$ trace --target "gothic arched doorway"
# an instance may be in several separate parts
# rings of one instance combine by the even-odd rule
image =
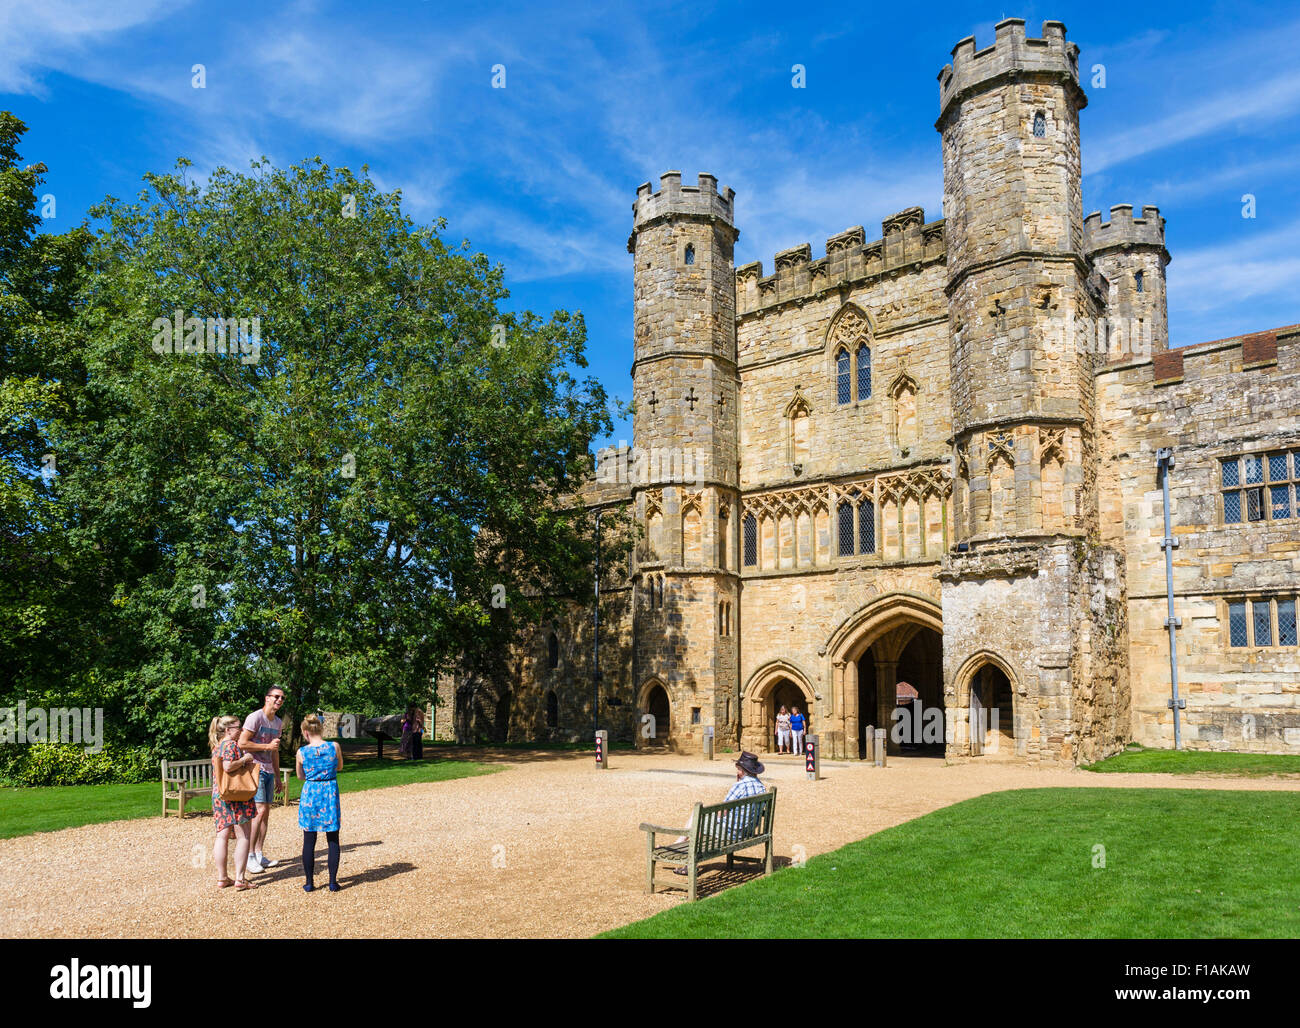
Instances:
[[[774,661],[764,666],[751,677],[744,691],[742,703],[742,748],[758,753],[774,752],[776,748],[776,715],[783,704],[789,712],[796,705],[805,718],[809,730],[816,732],[819,713],[815,705],[816,698],[803,673],[794,664],[784,661]]]
[[[940,756],[945,752],[946,718],[943,684],[942,638],[937,631],[921,625],[909,624],[883,634],[857,660],[859,726],[858,731],[859,755],[865,755],[868,728],[883,728],[887,731],[888,752],[904,755]]]
[[[868,730],[885,729],[889,753],[943,755],[947,736],[940,609],[937,600],[919,594],[898,592],[877,598],[843,621],[828,640],[826,648],[832,669],[835,712],[826,728],[833,755],[860,759],[865,755]],[[900,687],[912,698],[905,702],[906,717],[895,719]]]
[[[1009,678],[1004,670],[991,662],[986,662],[973,671],[969,679],[969,714],[970,752],[972,756],[996,755],[1015,756],[1014,706],[1014,692]]]
[[[647,690],[642,708],[642,714],[650,716],[653,720],[647,722],[644,717],[641,719],[643,727],[639,734],[643,745],[667,745],[671,736],[670,702],[666,689],[656,681]]]

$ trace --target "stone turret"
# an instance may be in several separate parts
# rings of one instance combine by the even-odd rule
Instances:
[[[1084,532],[1095,515],[1095,499],[1085,493],[1084,440],[1094,414],[1093,353],[1071,336],[1075,325],[1090,325],[1096,313],[1086,286],[1088,268],[1083,253],[1078,112],[1087,102],[1077,80],[1077,47],[1067,43],[1060,22],[1045,22],[1042,39],[1026,39],[1021,19],[1007,19],[997,24],[995,45],[978,52],[969,37],[953,49],[953,63],[940,74],[940,116],[937,126],[943,136],[947,261],[950,320],[955,464],[961,478],[957,501],[958,540],[996,538],[1057,530]],[[1047,437],[1061,450],[1063,483],[1044,483],[1040,456]]]
[[[1124,629],[1097,599],[1123,599],[1116,581],[1117,554],[1093,544],[1098,535],[1095,347],[1086,344],[1086,332],[1101,313],[1085,250],[1080,181],[1079,112],[1088,102],[1078,82],[1078,53],[1060,22],[1045,22],[1041,39],[1027,39],[1021,18],[998,22],[994,44],[980,52],[971,37],[960,41],[939,77],[940,113],[936,125],[943,139],[953,429],[954,511],[958,545],[942,562],[946,703],[971,711],[992,701],[969,672],[989,650],[1001,654],[1013,689],[1018,753],[1070,764],[1077,754],[1113,750],[1113,731],[1093,711],[1128,708]]]
[[[734,249],[734,191],[719,192],[715,176],[700,173],[697,187],[682,186],[679,171],[662,175],[660,192],[652,193],[649,183],[640,186],[633,206],[634,226],[628,245],[634,261],[634,441],[633,500],[646,534],[637,560],[638,624],[635,672],[639,702],[649,710],[649,694],[661,684],[668,697],[670,726],[658,725],[656,737],[677,749],[698,750],[705,726],[715,726],[718,741],[738,738],[737,632],[738,610],[738,389]]]
[[[1122,360],[1148,356],[1168,350],[1166,267],[1171,260],[1165,244],[1165,222],[1156,206],[1144,206],[1140,217],[1134,218],[1132,205],[1123,204],[1110,207],[1110,221],[1102,222],[1100,212],[1092,212],[1084,219],[1084,252],[1105,281],[1103,298],[1107,306],[1099,325],[1099,351],[1111,360]]]

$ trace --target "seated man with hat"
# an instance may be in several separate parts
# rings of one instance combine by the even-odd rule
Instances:
[[[737,770],[736,781],[730,788],[723,802],[728,802],[765,793],[766,789],[758,776],[765,772],[765,767],[752,752],[743,751],[734,764]],[[737,839],[754,830],[752,823],[741,824],[733,823],[728,825],[730,834]],[[674,869],[675,874],[687,875],[686,867]],[[674,845],[686,841],[687,836],[680,836],[675,841]]]

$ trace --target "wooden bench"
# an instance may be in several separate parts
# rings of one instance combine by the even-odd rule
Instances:
[[[164,817],[174,813],[184,818],[186,804],[191,797],[212,794],[212,758],[178,761],[161,760],[162,798],[162,813]],[[280,805],[288,805],[288,780],[294,769],[281,767],[280,774],[285,787]],[[169,805],[169,801],[175,801],[176,806]]]
[[[772,872],[772,837],[776,791],[775,787],[762,794],[710,806],[695,804],[689,828],[672,828],[642,823],[639,828],[647,833],[647,893],[654,893],[656,863],[685,866],[687,870],[689,901],[696,900],[698,866],[705,861],[726,854],[728,868],[733,867],[735,851],[765,844],[765,875]],[[658,834],[687,837],[683,843],[655,845]],[[738,831],[736,826],[748,826],[748,830]]]

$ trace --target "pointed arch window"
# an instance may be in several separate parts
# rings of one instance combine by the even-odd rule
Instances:
[[[689,266],[695,264],[695,249],[693,243],[688,243],[685,249],[684,258],[684,263]]]
[[[1137,271],[1134,276],[1135,280],[1135,289],[1137,293],[1144,293],[1144,273],[1141,271]]]
[[[757,520],[752,513],[746,513],[743,519],[743,561],[745,566],[752,567],[757,565]]]
[[[553,669],[558,668],[559,658],[559,648],[558,637],[553,631],[549,636],[548,641],[548,668]]]
[[[838,507],[838,551],[840,556],[854,555],[854,510],[852,504],[847,501],[842,501]]]
[[[558,727],[558,698],[555,690],[549,690],[546,696],[546,723],[548,727],[553,728]]]
[[[1041,111],[1035,113],[1033,124],[1033,136],[1036,138],[1045,138],[1046,132],[1046,125],[1045,114]]]
[[[859,504],[858,513],[859,546],[857,551],[861,554],[874,554],[876,550],[875,516],[874,505],[871,500],[864,500]]]
[[[870,398],[872,392],[871,381],[871,354],[870,349],[865,343],[858,347],[856,356],[857,368],[857,387],[859,400]]]
[[[849,352],[842,348],[836,355],[837,379],[837,403],[841,405],[852,403],[852,397]]]

